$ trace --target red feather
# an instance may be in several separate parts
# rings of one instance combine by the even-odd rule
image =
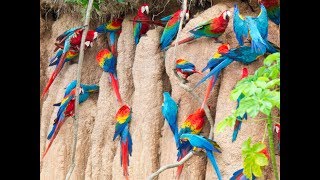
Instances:
[[[121,154],[122,152],[121,158],[123,159],[121,159],[123,170],[124,175],[126,179],[126,180],[130,179],[128,177],[129,174],[128,173],[129,158],[128,153],[128,140],[125,140],[127,141],[121,143]]]
[[[118,81],[113,74],[110,73],[111,81],[113,89],[118,101],[120,104],[121,105],[123,105],[123,103],[119,90]]]

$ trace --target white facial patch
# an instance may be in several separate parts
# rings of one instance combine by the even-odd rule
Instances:
[[[145,6],[146,13],[149,14],[149,7],[147,6]]]
[[[86,41],[85,44],[87,47],[90,45],[90,41]]]
[[[98,35],[98,32],[94,32],[94,39],[93,37],[94,41],[97,37]]]
[[[186,20],[189,20],[189,14],[190,13],[186,12]]]
[[[145,10],[145,6],[142,6],[141,8],[141,12],[144,13]]]

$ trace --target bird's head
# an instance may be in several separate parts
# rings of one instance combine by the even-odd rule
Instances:
[[[180,141],[183,142],[189,141],[191,134],[185,134],[187,133],[180,135]]]
[[[131,110],[129,106],[127,105],[122,105],[124,106],[120,107],[116,114],[116,119],[119,120],[125,120],[130,117]]]
[[[223,19],[223,20],[228,21],[229,21],[229,20],[231,16],[231,14],[229,10],[225,10],[221,15]]]
[[[101,25],[96,28],[95,31],[98,33],[104,33],[106,28],[106,23],[105,23]]]
[[[248,69],[244,67],[242,71],[242,75],[241,79],[247,77],[248,75]]]
[[[223,54],[227,53],[230,49],[230,45],[227,43],[223,44],[218,47],[218,53]]]
[[[187,62],[186,60],[182,59],[177,59],[176,62],[176,64],[183,64]]]
[[[146,3],[145,3],[140,7],[139,12],[139,13],[144,14],[144,13],[149,14],[149,5]]]
[[[189,10],[186,10],[185,17],[184,15],[185,21],[188,21],[190,17]],[[181,18],[183,15],[182,11],[183,12],[181,9],[179,16]]]
[[[85,43],[86,47],[92,47],[93,45],[93,41],[97,39],[98,35],[98,32],[94,30],[89,30],[86,37],[86,41]]]

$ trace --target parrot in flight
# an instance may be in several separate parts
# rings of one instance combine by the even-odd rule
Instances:
[[[244,113],[244,115],[242,117],[240,116],[237,117],[234,127],[234,129],[232,137],[232,141],[233,143],[236,139],[239,131],[241,127],[241,125],[243,120],[247,120],[247,113]],[[247,68],[243,68],[241,79],[246,78],[248,76],[248,72]],[[241,99],[244,98],[244,94],[241,93],[237,99],[237,107],[235,108],[238,108],[240,103]]]
[[[280,23],[280,5],[279,0],[258,0],[258,3],[260,3],[264,5],[267,11],[268,16],[271,21],[277,25],[281,24]]]
[[[193,34],[189,37],[178,42],[178,45],[188,42],[193,41],[191,40],[197,39],[201,37],[206,37],[213,38],[217,41],[218,41],[218,37],[220,37],[225,31],[228,25],[229,20],[231,15],[230,11],[226,10],[225,11],[221,13],[221,15],[201,24],[198,26],[189,31],[189,32]],[[172,43],[171,46],[174,46]]]
[[[206,66],[202,71],[203,72],[208,69],[210,69],[210,71],[213,69],[220,63],[225,59],[222,57],[221,56],[229,51],[230,47],[229,44],[223,44],[218,47],[218,51],[214,53],[213,57],[209,60]],[[215,84],[220,73],[220,71],[216,71],[213,75],[212,73],[212,77],[207,87],[205,96],[202,105],[202,107],[203,109],[210,95],[210,93],[212,89]]]
[[[117,99],[120,105],[123,105],[123,103],[119,90],[119,84],[116,73],[116,65],[117,61],[115,56],[107,49],[101,49],[96,56],[96,60],[101,68],[110,75],[111,81],[112,86]]]
[[[251,44],[252,52],[263,54],[267,51],[272,53],[276,52],[276,49],[274,48],[272,43],[268,41],[268,19],[267,12],[266,8],[262,5],[260,5],[261,9],[259,14],[257,17],[253,17],[249,16],[243,17],[240,13],[237,5],[235,3],[234,7],[234,11],[233,28],[236,38],[240,46],[244,46],[244,42],[243,39],[246,38],[250,37],[251,39]]]
[[[195,73],[203,74],[195,69],[195,65],[186,60],[182,59],[177,59],[176,62],[176,71],[179,72],[185,76],[183,77],[185,80],[191,75]]]
[[[178,132],[177,120],[178,110],[178,105],[170,95],[169,92],[164,92],[163,95],[164,101],[162,105],[162,114],[169,125],[172,132],[173,133],[177,149],[179,146],[179,141],[180,143]]]
[[[96,28],[95,31],[99,33],[108,33],[109,37],[109,46],[113,55],[117,56],[117,45],[116,43],[117,39],[119,36],[120,35],[122,26],[123,18],[117,18],[113,20],[111,20],[107,23],[101,25]]]
[[[129,159],[129,153],[131,157],[132,151],[132,141],[128,126],[131,119],[131,110],[129,106],[125,105],[123,105],[118,111],[116,114],[116,119],[117,121],[114,134],[113,141],[118,137],[116,136],[120,136],[121,152],[121,164],[123,168],[123,172],[124,176],[125,176],[127,180],[129,175],[128,173]]]
[[[47,147],[42,156],[42,160],[43,159],[49,150],[61,127],[67,118],[71,116],[74,116],[75,98],[76,91],[75,86],[76,88],[76,81],[72,81],[67,87],[65,93],[65,95],[61,102],[59,103],[54,104],[54,106],[59,106],[59,108],[56,119],[55,118],[54,123],[52,129],[49,133],[47,137],[48,141],[49,139],[50,141]],[[80,84],[79,100],[79,104],[84,102],[85,101],[89,98],[89,93],[94,92],[99,90],[99,86],[95,85],[90,85]]]
[[[205,81],[212,76],[216,76],[219,72],[230,64],[234,61],[237,61],[247,65],[251,63],[261,56],[264,54],[262,54],[256,53],[251,51],[251,47],[247,46],[241,46],[237,48],[230,49],[227,53],[223,54],[219,57],[220,59],[216,61],[212,67],[213,69],[195,85],[194,89],[196,88]]]
[[[189,115],[185,121],[183,123],[180,128],[179,134],[179,138],[182,134],[189,133],[196,134],[200,134],[201,130],[202,130],[204,125],[204,121],[205,113],[203,108],[199,108],[201,109],[197,109],[193,114]],[[181,142],[179,147],[178,150],[178,155],[177,153],[178,158],[177,161],[179,161],[189,153],[192,149],[192,145],[188,142]],[[183,164],[177,167],[177,178],[178,180],[180,176],[184,165]]]
[[[146,34],[146,33],[149,29],[149,24],[146,22],[142,22],[145,21],[150,21],[150,18],[146,15],[147,14],[149,14],[149,8],[148,4],[145,3],[139,8],[138,13],[134,18],[133,21],[133,31],[134,41],[136,45],[139,43],[139,38],[140,40],[141,35]],[[143,21],[141,22],[136,22],[138,21]],[[146,13],[145,15],[144,13],[146,12]]]
[[[241,170],[238,170],[232,174],[234,175],[229,179],[232,180],[250,180],[247,178],[246,177],[243,173],[243,169],[239,169]],[[256,178],[252,173],[252,180],[255,180]]]
[[[63,49],[62,53],[59,59],[59,64],[58,62],[54,71],[51,75],[51,76],[46,85],[41,96],[42,99],[45,96],[49,89],[51,85],[61,70],[66,60],[68,54],[69,58],[73,56],[72,53],[68,53],[71,49],[77,51],[75,52],[79,52],[79,51],[83,29],[81,29],[85,26],[83,26],[79,28],[73,28],[70,30],[66,31],[57,38],[57,41],[60,41],[60,43],[56,43],[58,49],[55,50],[55,51],[59,49],[59,48]],[[97,32],[90,30],[89,29],[86,39],[85,43],[85,47],[87,47],[92,46],[92,42],[97,38]],[[59,51],[56,53],[59,54]]]
[[[182,10],[178,10],[173,14],[165,17],[161,19],[160,20],[164,22],[167,21],[166,25],[164,29],[160,40],[160,44],[161,50],[166,50],[166,49],[171,43],[176,36],[178,32],[179,27],[182,14]],[[185,17],[187,21],[189,18],[189,11],[187,11]]]
[[[188,141],[193,147],[194,149],[198,148],[205,149],[206,153],[206,154],[208,158],[212,164],[216,172],[217,176],[219,180],[222,180],[221,172],[220,171],[217,163],[213,154],[213,152],[216,152],[221,153],[221,149],[219,145],[214,141],[206,138],[202,136],[194,134],[192,134],[186,133],[188,134],[183,134],[180,136],[180,140],[184,141]]]

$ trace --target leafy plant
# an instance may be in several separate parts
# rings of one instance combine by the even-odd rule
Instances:
[[[260,142],[251,145],[251,138],[250,136],[242,145],[242,150],[243,162],[244,170],[243,172],[245,176],[251,180],[253,175],[256,177],[261,177],[262,175],[261,167],[264,166],[268,165],[268,159],[266,155],[262,152],[266,149],[266,145]]]
[[[88,5],[89,0],[65,0],[65,3],[75,4],[80,6],[81,8],[81,13],[83,17],[85,17],[86,9]],[[100,0],[94,0],[93,3],[93,7],[95,11],[99,14],[100,9],[100,5],[102,1]]]
[[[232,91],[231,94],[231,99],[236,101],[241,94],[245,96],[239,101],[239,107],[235,110],[231,112],[233,113],[217,124],[216,129],[218,133],[223,131],[227,127],[233,127],[238,116],[243,116],[246,112],[249,117],[254,118],[260,113],[264,114],[268,117],[264,119],[267,124],[269,143],[269,147],[273,169],[274,174],[277,180],[279,179],[275,160],[273,136],[273,125],[271,113],[272,109],[276,108],[276,109],[280,110],[280,53],[274,53],[265,58],[263,66],[256,70],[254,74],[240,80]],[[265,145],[261,143],[257,143],[250,147],[251,139],[250,137],[242,146],[242,153],[244,160],[243,164],[244,168],[244,174],[251,179],[253,174],[258,177],[262,175],[260,167],[268,164],[264,156],[257,154]]]

